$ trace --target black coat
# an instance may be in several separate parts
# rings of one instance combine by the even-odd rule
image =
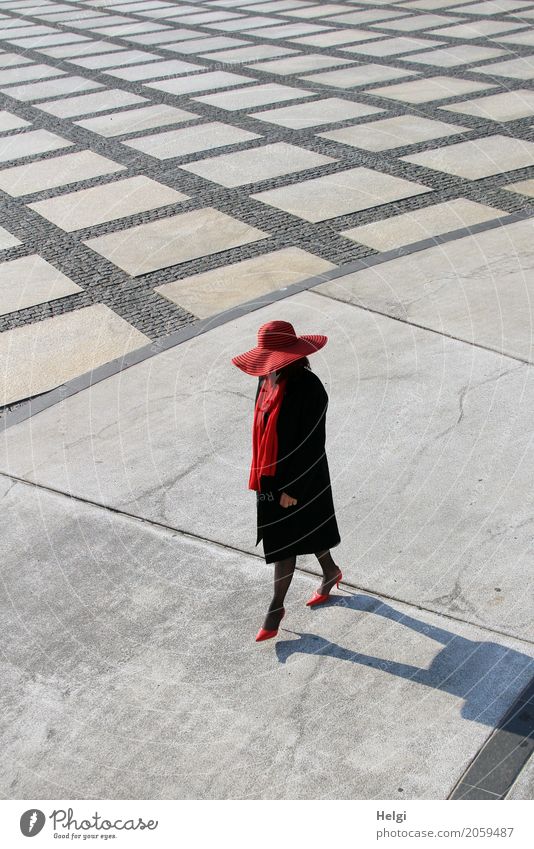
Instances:
[[[261,489],[256,498],[257,510],[257,544],[263,539],[265,561],[269,563],[294,555],[314,553],[332,548],[341,542],[333,502],[328,463],[325,448],[328,395],[319,377],[311,370],[304,368],[289,377],[277,421],[278,452],[275,475],[261,477]],[[282,491],[297,499],[297,504],[283,509],[279,503]],[[256,398],[264,378],[259,377]]]

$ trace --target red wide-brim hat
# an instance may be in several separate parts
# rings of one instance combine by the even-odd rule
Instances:
[[[283,321],[270,321],[259,328],[257,336],[258,342],[257,346],[243,353],[232,358],[232,363],[246,373],[253,376],[261,376],[277,370],[304,356],[312,354],[324,347],[328,340],[327,336],[319,334],[308,334],[297,336],[291,323]]]

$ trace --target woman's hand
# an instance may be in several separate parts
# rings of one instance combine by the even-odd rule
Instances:
[[[297,505],[297,499],[290,497],[286,492],[282,492],[280,499],[280,505],[285,508],[289,506]]]

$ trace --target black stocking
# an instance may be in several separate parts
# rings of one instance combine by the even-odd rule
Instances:
[[[264,625],[265,628],[270,629],[276,628],[282,616],[284,601],[288,590],[292,580],[296,564],[296,556],[292,556],[274,563],[274,593]]]
[[[329,550],[317,552],[315,556],[318,558],[323,572],[323,581],[319,591],[323,594],[328,594],[332,588],[341,570],[339,568],[334,561]]]

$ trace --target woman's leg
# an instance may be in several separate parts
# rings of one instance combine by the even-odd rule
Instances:
[[[274,593],[263,627],[269,630],[277,628],[280,622],[283,612],[283,606],[286,595],[292,580],[296,564],[296,556],[294,556],[275,562],[274,567]]]
[[[318,591],[322,594],[329,594],[339,576],[341,571],[334,561],[329,550],[317,552],[314,554],[318,559],[323,572],[323,581]]]

